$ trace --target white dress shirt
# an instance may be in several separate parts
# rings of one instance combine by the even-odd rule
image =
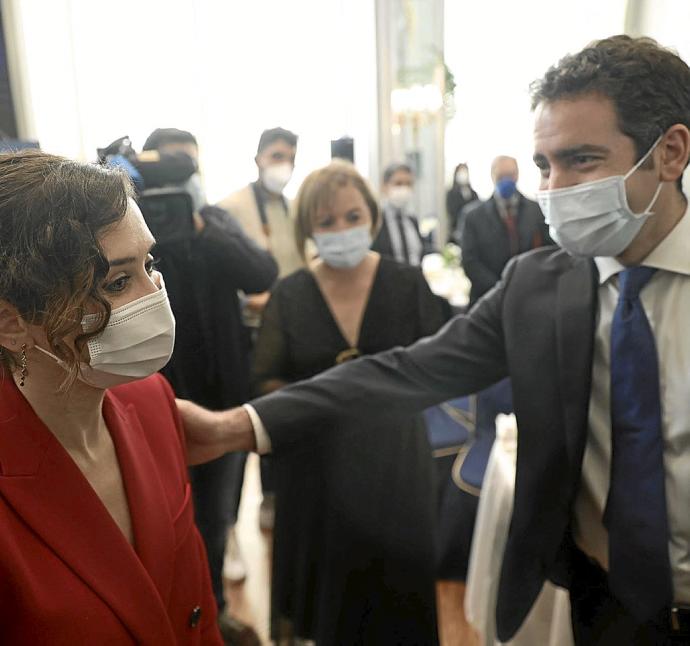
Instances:
[[[659,368],[664,448],[665,485],[670,535],[669,549],[675,603],[690,603],[690,208],[679,223],[641,264],[659,269],[641,292],[640,299],[656,340]],[[588,432],[579,491],[575,502],[573,531],[576,544],[604,568],[608,570],[608,536],[602,520],[610,483],[611,447],[610,396],[610,341],[611,325],[618,298],[618,273],[625,268],[613,258],[595,258],[599,273],[599,303],[595,336]]]
[[[423,248],[419,235],[419,231],[416,216],[407,209],[396,209],[393,205],[388,202],[384,201],[382,210],[384,219],[386,223],[395,260],[417,266],[421,263]],[[405,257],[401,234],[401,230],[398,219],[398,213],[402,213],[402,227],[409,256]]]

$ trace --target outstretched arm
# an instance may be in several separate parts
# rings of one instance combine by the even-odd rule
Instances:
[[[341,421],[366,420],[387,416],[390,411],[413,414],[454,397],[478,391],[502,379],[508,372],[505,353],[502,319],[503,296],[518,260],[514,260],[506,269],[503,280],[465,316],[454,318],[435,335],[421,340],[406,349],[398,348],[340,365],[308,380],[289,385],[278,391],[255,400],[251,404],[267,434],[267,439],[253,426],[247,409],[239,408],[221,412],[207,411],[191,403],[178,401],[185,428],[190,463],[198,463],[218,457],[227,451],[244,450],[266,450],[268,443],[276,453],[310,441],[320,429],[338,429]]]

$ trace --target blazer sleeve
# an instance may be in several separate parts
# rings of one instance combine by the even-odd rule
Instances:
[[[461,238],[462,246],[462,264],[465,272],[472,284],[474,292],[481,294],[486,292],[494,286],[499,280],[500,276],[494,273],[483,261],[480,249],[479,230],[481,219],[485,214],[483,208],[477,208],[466,214]]]
[[[455,317],[434,336],[422,339],[406,349],[399,348],[353,361],[331,369],[309,380],[293,384],[273,394],[254,400],[252,404],[268,431],[274,452],[278,453],[292,444],[309,441],[319,429],[340,428],[339,422],[369,422],[373,419],[386,418],[392,409],[398,414],[413,415],[431,406],[459,396],[479,391],[508,375],[502,323],[502,310],[504,294],[510,283],[517,262],[515,258],[505,270],[503,280],[475,306],[469,315]]]
[[[233,276],[234,287],[248,293],[258,293],[270,289],[278,274],[278,267],[272,255],[267,251],[262,249],[244,233],[238,222],[225,211],[217,207],[206,206],[200,213],[206,224],[196,240],[200,249],[224,274]]]

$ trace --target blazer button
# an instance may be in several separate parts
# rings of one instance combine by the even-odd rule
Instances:
[[[202,610],[200,606],[196,606],[192,611],[189,620],[189,624],[192,629],[198,626],[202,614]]]

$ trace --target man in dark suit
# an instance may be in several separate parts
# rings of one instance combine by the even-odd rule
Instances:
[[[419,230],[418,220],[414,213],[412,205],[415,178],[413,170],[409,165],[401,163],[389,164],[383,175],[382,223],[381,227],[372,245],[372,249],[382,255],[410,265],[420,265],[422,258],[426,251],[424,242]]]
[[[680,182],[690,157],[690,69],[678,56],[648,39],[617,36],[593,43],[577,54],[566,56],[533,85],[535,161],[542,174],[541,206],[563,249],[542,248],[512,259],[498,284],[466,316],[453,319],[437,335],[411,346],[355,361],[237,409],[216,414],[182,403],[192,458],[200,461],[221,451],[249,447],[278,454],[296,443],[310,442],[305,430],[317,421],[385,415],[388,409],[410,413],[511,376],[519,434],[514,508],[502,567],[497,604],[497,636],[505,642],[518,630],[547,578],[569,588],[576,644],[584,646],[690,644],[690,336],[686,333],[690,310],[690,211]]]
[[[471,305],[497,283],[505,266],[514,255],[551,243],[541,210],[536,202],[528,199],[517,190],[518,166],[514,158],[500,155],[492,163],[491,172],[495,190],[491,198],[466,211],[461,239],[463,268],[471,283],[470,301]]]

